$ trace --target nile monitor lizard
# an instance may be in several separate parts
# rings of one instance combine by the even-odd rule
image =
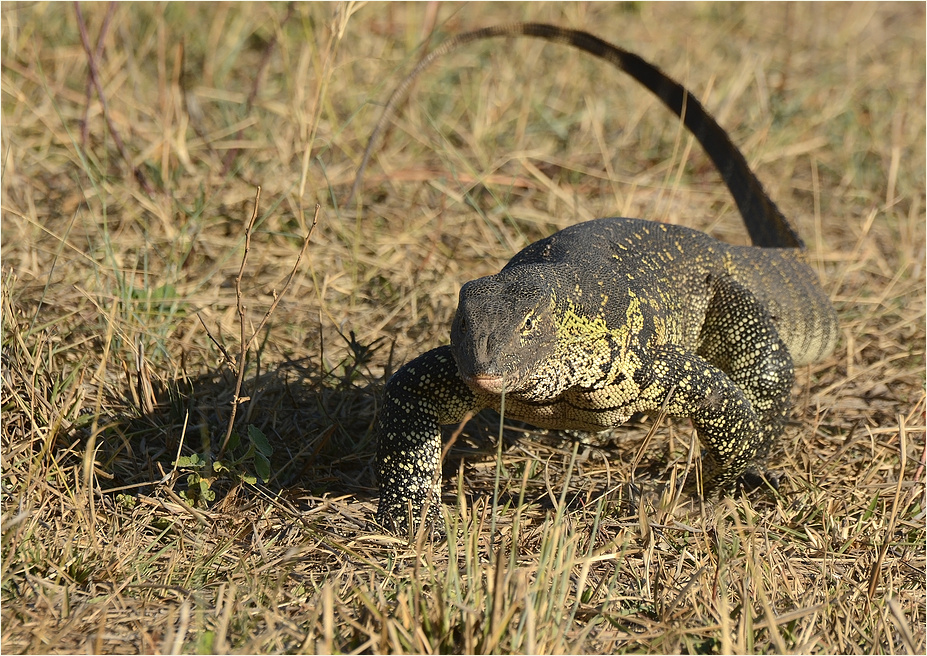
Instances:
[[[540,24],[515,24],[482,29],[453,38],[425,57],[394,92],[369,142],[352,191],[352,198],[381,129],[417,74],[442,54],[474,40],[520,34],[568,44],[609,61],[653,92],[691,130],[718,169],[735,200],[754,246],[730,246],[693,229],[629,218],[604,218],[575,225],[522,249],[499,273],[464,284],[451,331],[451,344],[431,350],[403,366],[388,381],[379,419],[377,461],[381,495],[376,519],[386,527],[408,529],[428,506],[431,520],[440,516],[441,425],[460,423],[469,414],[491,406],[506,416],[545,428],[599,431],[621,424],[634,414],[660,412],[692,419],[703,447],[704,490],[723,493],[734,488],[742,475],[761,466],[773,440],[781,434],[789,408],[794,365],[815,362],[834,350],[838,324],[830,301],[803,257],[803,243],[766,192],[729,136],[687,90],[641,58],[586,33]]]

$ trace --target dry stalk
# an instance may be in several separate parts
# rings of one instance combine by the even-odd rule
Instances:
[[[198,312],[196,315],[205,331],[207,336],[220,351],[222,354],[226,362],[230,367],[234,368],[234,360],[222,343],[217,340],[212,334],[202,317]]]
[[[313,232],[317,224],[321,206],[317,203],[312,223],[302,245],[301,249],[297,256],[294,266],[289,275],[285,283],[282,291],[278,294],[274,291],[274,299],[270,307],[255,330],[248,342],[245,348],[249,349],[258,332],[262,329],[264,325],[276,308],[289,286],[308,247]]]
[[[240,347],[239,356],[236,364],[237,376],[232,402],[232,408],[225,435],[218,453],[218,459],[223,456],[232,433],[239,405],[251,397],[240,397],[243,382],[247,354],[255,338],[273,313],[288,289],[310,242],[312,234],[317,224],[321,206],[317,203],[312,223],[305,237],[295,262],[281,292],[273,292],[274,300],[250,338],[246,338],[245,306],[242,301],[242,291],[241,284],[249,253],[254,226],[259,210],[261,187],[257,186],[253,211],[247,225],[245,233],[245,245],[240,267],[235,283],[237,313],[239,317],[240,339]],[[220,347],[223,353],[228,358],[227,352]]]

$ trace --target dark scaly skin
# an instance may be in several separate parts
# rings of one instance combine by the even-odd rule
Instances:
[[[755,246],[730,246],[689,228],[622,218],[599,219],[573,226],[524,248],[499,273],[463,285],[449,345],[434,349],[406,364],[389,380],[379,421],[377,465],[382,494],[376,518],[382,525],[402,531],[415,527],[425,511],[429,520],[439,518],[441,425],[456,423],[488,406],[500,410],[504,389],[504,415],[546,428],[598,431],[617,426],[636,413],[662,412],[692,419],[703,447],[704,488],[711,493],[729,492],[745,472],[761,469],[772,442],[780,435],[789,410],[794,366],[823,358],[833,350],[838,330],[834,310],[802,254],[802,243],[756,179],[740,152],[694,97],[649,64],[586,33],[530,24],[490,28],[459,36],[438,49],[438,54],[476,39],[518,33],[565,42],[609,60],[656,93],[679,116],[685,99],[685,122],[709,153],[736,199]],[[420,65],[394,94],[394,98],[424,66]]]

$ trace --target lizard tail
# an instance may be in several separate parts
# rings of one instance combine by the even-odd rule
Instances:
[[[403,100],[416,77],[433,62],[447,53],[471,42],[496,37],[523,35],[569,45],[603,59],[625,72],[653,93],[678,117],[697,139],[716,167],[735,200],[753,244],[760,247],[803,248],[804,244],[777,206],[768,196],[741,152],[695,96],[656,67],[635,54],[628,52],[586,32],[537,23],[515,23],[489,27],[461,34],[444,42],[422,59],[398,86],[390,97],[376,126],[370,137],[345,206],[350,204],[361,184],[363,174],[385,126]]]

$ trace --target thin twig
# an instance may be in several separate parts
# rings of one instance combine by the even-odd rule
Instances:
[[[250,397],[240,397],[246,365],[246,356],[256,338],[286,293],[299,267],[301,260],[307,249],[318,220],[321,208],[320,204],[316,204],[314,217],[292,269],[280,293],[274,292],[274,300],[250,338],[245,339],[245,308],[242,301],[241,283],[249,252],[254,225],[259,209],[261,187],[258,186],[255,198],[254,209],[246,229],[244,251],[239,272],[235,282],[236,294],[236,304],[239,317],[240,337],[241,346],[237,366],[237,376],[236,385],[232,401],[232,409],[224,438],[218,456],[221,460],[231,436],[239,405]],[[227,353],[220,347],[223,352],[228,357]]]
[[[139,167],[134,166],[131,158],[118,132],[108,109],[97,66],[97,59],[91,47],[85,23],[81,11],[79,2],[74,2],[81,41],[87,57],[91,81],[99,97],[104,118],[108,128],[121,157],[131,169],[135,178],[146,193],[152,195],[154,191]]]
[[[220,351],[225,359],[227,364],[232,368],[234,365],[234,360],[225,348],[211,333],[208,327],[200,314],[198,312],[196,315],[210,340],[213,342]]]
[[[239,272],[235,282],[237,311],[239,316],[240,338],[240,351],[237,366],[237,379],[232,401],[232,408],[225,435],[218,456],[221,460],[232,433],[237,412],[241,400],[239,395],[241,391],[245,369],[245,362],[248,344],[245,338],[245,310],[242,300],[241,282],[250,250],[250,245],[254,224],[259,211],[259,204],[262,187],[258,186],[256,192],[253,211],[246,228],[244,250]]]
[[[251,344],[266,322],[274,311],[290,285],[292,280],[296,273],[300,262],[308,247],[314,230],[317,224],[321,206],[317,203],[312,223],[304,240],[293,267],[287,279],[281,292],[278,294],[274,290],[274,299],[270,307],[247,343],[246,350],[250,349]]]

